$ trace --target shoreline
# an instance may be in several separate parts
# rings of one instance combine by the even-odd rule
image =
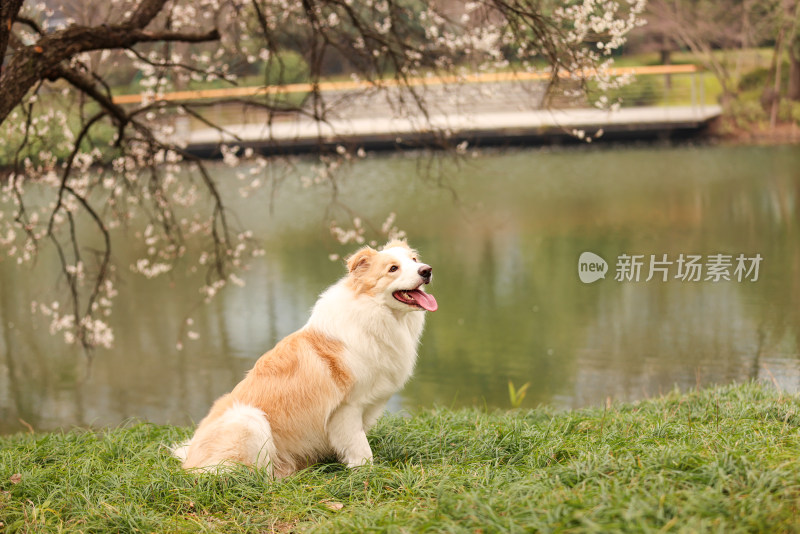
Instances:
[[[605,135],[591,142],[576,137],[565,130],[553,136],[550,141],[542,141],[542,137],[535,134],[527,137],[520,137],[516,140],[505,138],[493,143],[469,143],[468,148],[509,148],[578,147],[582,146],[593,147],[601,146],[608,148],[641,145],[657,146],[664,144],[671,146],[679,146],[687,141],[692,142],[733,146],[775,146],[800,144],[800,126],[796,123],[779,123],[774,130],[767,127],[748,129],[729,125],[724,117],[718,117],[709,122],[706,128],[687,131],[680,130],[666,131],[661,134],[652,132],[642,136],[640,131],[619,132],[617,136]],[[399,143],[393,138],[381,143],[368,152],[385,153],[394,151],[425,150],[458,150],[454,140],[434,143]],[[299,153],[289,149],[283,150],[280,141],[271,146],[273,150],[265,156],[269,159],[298,155],[312,154],[316,148],[323,153],[333,153],[338,143],[309,143]],[[217,145],[208,145],[200,148],[201,159],[212,161],[222,159]],[[11,165],[0,162],[0,182],[5,181],[13,169]],[[340,143],[354,148],[359,144]]]
[[[733,144],[756,146],[766,146],[789,145],[800,144],[800,126],[796,123],[779,123],[774,130],[767,127],[759,127],[754,129],[732,128],[728,127],[729,131],[711,132],[711,135],[717,136],[722,142]],[[721,129],[726,127],[720,126],[715,128]]]

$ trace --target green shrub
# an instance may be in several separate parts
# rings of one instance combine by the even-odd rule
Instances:
[[[800,102],[796,102],[785,99],[783,99],[779,105],[778,116],[780,121],[800,123]]]
[[[755,99],[749,99],[740,98],[732,100],[726,111],[730,118],[740,125],[749,124],[756,124],[768,120],[768,117],[760,102]]]
[[[769,84],[770,88],[774,86],[774,77],[770,68],[764,67],[760,67],[748,72],[742,76],[738,84],[739,90],[744,92],[756,90],[761,91]],[[781,66],[781,87],[784,91],[788,85],[788,80],[789,66],[788,62],[784,62]]]

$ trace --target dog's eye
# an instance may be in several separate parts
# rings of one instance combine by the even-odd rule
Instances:
[[[417,262],[418,262],[418,260],[415,256],[414,258],[413,256],[412,261]]]
[[[394,272],[398,270],[398,266],[397,265],[393,265],[389,268],[389,272]]]

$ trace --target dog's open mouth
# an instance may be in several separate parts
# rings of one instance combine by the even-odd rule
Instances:
[[[418,307],[431,312],[438,310],[438,305],[436,299],[431,295],[418,289],[414,289],[412,290],[406,290],[396,291],[392,294],[396,300],[408,305]]]

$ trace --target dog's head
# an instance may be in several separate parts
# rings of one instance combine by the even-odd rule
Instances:
[[[422,310],[437,311],[438,305],[433,296],[423,291],[422,286],[432,281],[432,267],[419,261],[417,252],[409,247],[406,242],[394,240],[388,243],[379,251],[369,247],[364,247],[357,251],[347,259],[347,267],[349,272],[348,283],[357,294],[366,294],[380,301],[393,309],[404,311]]]

